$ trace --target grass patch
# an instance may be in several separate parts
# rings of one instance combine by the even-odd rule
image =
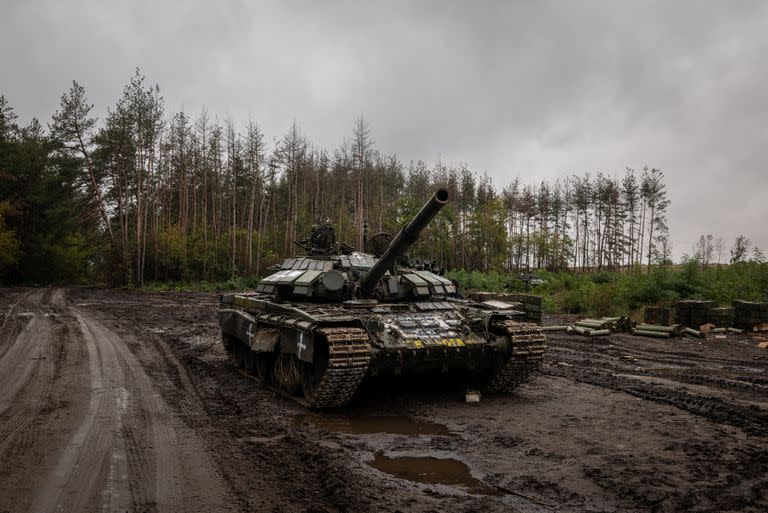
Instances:
[[[254,289],[259,282],[258,278],[239,277],[233,280],[229,280],[220,282],[196,281],[190,282],[150,282],[146,283],[142,290],[164,292],[170,291],[177,292],[191,291],[196,292],[213,292],[232,291]]]
[[[543,296],[544,311],[550,313],[567,313],[591,316],[612,315],[628,315],[647,305],[671,306],[678,299],[709,299],[728,306],[734,299],[765,300],[768,293],[768,265],[751,262],[729,266],[714,266],[703,268],[695,261],[678,266],[653,268],[650,273],[642,272],[612,272],[582,273],[537,271],[536,275],[546,282],[527,291],[514,274],[494,272],[489,273],[457,271],[447,272],[447,277],[456,280],[465,294],[478,290],[521,292],[528,292]]]

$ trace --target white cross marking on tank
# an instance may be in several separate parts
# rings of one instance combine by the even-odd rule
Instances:
[[[249,326],[247,332],[249,342],[249,346],[250,346],[252,341],[253,335],[253,330],[252,332],[253,324],[249,322]]]
[[[299,332],[299,335],[297,345],[297,356],[300,356],[303,351],[307,348],[306,344],[303,341],[304,336],[304,332]]]

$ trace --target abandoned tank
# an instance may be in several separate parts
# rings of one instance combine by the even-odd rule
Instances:
[[[513,304],[497,301],[476,302],[461,297],[455,286],[431,264],[411,263],[405,253],[449,199],[448,191],[439,188],[419,212],[395,237],[382,232],[366,239],[364,253],[336,241],[332,225],[315,226],[310,236],[297,242],[305,251],[304,255],[283,260],[279,270],[261,280],[255,291],[222,295],[219,316],[223,345],[239,365],[267,384],[300,398],[311,408],[332,408],[347,405],[362,381],[369,376],[455,372],[473,386],[488,392],[510,392],[537,368],[547,350],[546,339],[537,325],[524,322],[524,314]]]

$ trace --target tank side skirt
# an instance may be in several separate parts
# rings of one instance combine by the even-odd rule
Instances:
[[[301,319],[293,319],[283,316],[265,313],[254,317],[241,310],[233,309],[226,309],[219,312],[219,322],[223,333],[238,339],[255,352],[275,352],[279,346],[280,352],[294,354],[301,360],[311,362],[314,356],[314,338],[313,333],[314,323]]]
[[[249,326],[255,324],[256,320],[250,315],[238,309],[223,309],[219,311],[219,322],[223,335],[227,335],[238,339],[246,343],[248,342],[248,338],[247,333]]]

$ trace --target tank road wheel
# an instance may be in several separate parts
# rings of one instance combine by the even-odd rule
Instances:
[[[490,379],[486,387],[487,392],[499,392],[508,393],[512,392],[522,383],[528,380],[531,373],[537,370],[547,350],[546,339],[539,326],[510,319],[498,321],[494,327],[508,336],[511,343],[510,352],[504,356],[506,361],[496,360],[491,371]]]
[[[314,359],[311,364],[302,362],[301,386],[309,408],[333,408],[345,406],[351,399],[356,389],[367,373],[371,355],[371,348],[369,344],[369,337],[365,329],[355,326],[337,326],[333,327],[321,327],[317,331]]]
[[[329,356],[327,344],[318,344],[315,349],[313,363],[303,362],[302,371],[302,390],[305,398],[309,404],[313,404],[318,388],[323,377],[327,371],[329,363]]]
[[[228,335],[224,334],[222,334],[222,345],[227,353],[231,353],[232,352],[233,342],[234,338]]]
[[[500,391],[495,385],[494,381],[496,377],[502,374],[505,370],[510,356],[502,352],[496,352],[493,356],[490,369],[486,374],[479,376],[477,380],[473,385],[477,386],[485,394],[492,394]]]
[[[256,359],[257,353],[249,348],[247,345],[243,344],[243,354],[244,368],[248,374],[255,375]]]
[[[274,353],[268,352],[254,352],[255,364],[253,373],[259,380],[265,384],[271,384],[274,380],[274,374],[275,360]]]
[[[233,357],[236,363],[239,368],[244,368],[245,364],[245,346],[240,340],[235,340],[233,343]]]

